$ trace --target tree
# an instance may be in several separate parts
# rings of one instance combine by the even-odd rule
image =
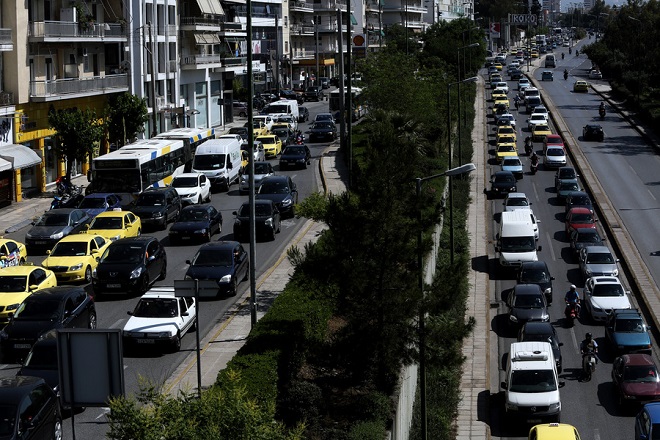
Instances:
[[[140,98],[127,92],[122,94],[111,97],[106,111],[108,135],[109,141],[116,144],[120,147],[135,140],[139,134],[145,132],[145,125],[148,120],[148,112],[145,98]]]
[[[62,159],[66,161],[66,178],[70,178],[71,171],[73,164],[76,160],[80,162],[87,160],[93,151],[95,146],[103,139],[104,133],[103,121],[97,115],[95,111],[90,109],[82,110],[75,108],[70,109],[63,109],[50,112],[48,118],[49,124],[56,132],[55,136],[56,140],[55,147],[57,153]]]

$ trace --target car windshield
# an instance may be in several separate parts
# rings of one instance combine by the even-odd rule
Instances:
[[[507,206],[529,206],[528,200],[525,198],[509,198],[511,199],[507,199]]]
[[[6,292],[4,293],[15,292],[25,292],[27,289],[27,276],[0,276],[0,292]]]
[[[494,181],[498,183],[511,183],[515,182],[515,178],[511,175],[496,175]]]
[[[208,211],[204,210],[183,210],[177,220],[179,222],[186,222],[205,221],[209,219]]]
[[[570,200],[570,204],[573,205],[580,205],[589,206],[591,205],[591,201],[589,197],[587,196],[572,196]]]
[[[58,300],[46,298],[38,298],[38,300],[27,300],[22,303],[16,311],[13,319],[43,321],[56,321],[59,317],[59,308],[60,304]]]
[[[603,252],[601,253],[589,253],[587,259],[587,263],[602,264],[614,264],[614,259],[611,253],[607,252]]]
[[[641,318],[621,318],[616,320],[614,324],[614,330],[617,332],[644,333],[646,330],[644,324]]]
[[[272,130],[272,133],[276,135],[281,138],[283,138],[288,137],[289,133],[288,134],[288,129],[284,128],[277,128]]]
[[[625,293],[622,286],[618,284],[595,284],[592,290],[592,296],[599,297],[623,297]]]
[[[315,119],[317,122],[320,121],[333,121],[333,116],[330,114],[318,114]]]
[[[255,164],[254,165],[254,170],[255,174],[268,174],[269,172],[269,168],[268,164],[264,163],[257,163]]]
[[[199,155],[195,154],[193,161],[193,168],[196,170],[207,170],[220,169],[225,167],[226,157],[225,159],[225,154],[203,154]]]
[[[658,372],[655,366],[626,366],[624,370],[623,378],[625,382],[646,383],[658,383]],[[660,429],[660,426],[657,427]]]
[[[118,217],[96,217],[90,226],[90,229],[101,230],[122,229],[122,219]]]
[[[569,179],[576,178],[576,174],[574,169],[568,168],[563,168],[559,170],[558,174],[558,178],[561,179]]]
[[[503,166],[508,167],[512,167],[521,166],[522,164],[520,160],[518,159],[504,159],[503,164]]]
[[[69,219],[69,214],[44,214],[35,224],[35,226],[67,226]]]
[[[592,223],[594,222],[593,217],[590,213],[574,213],[571,217],[571,222],[576,223]]]
[[[275,144],[276,142],[276,137],[272,136],[274,137],[260,137],[258,140],[262,142],[264,144]]]
[[[559,186],[559,190],[564,191],[574,191],[579,190],[578,184],[574,182],[561,182]]]
[[[289,194],[289,189],[285,182],[280,181],[267,181],[263,182],[259,189],[259,194]]]
[[[163,206],[165,202],[164,194],[158,193],[142,193],[138,198],[136,202],[136,206]]]
[[[138,302],[132,316],[143,318],[168,318],[177,316],[177,299],[149,298],[143,298]]]
[[[283,153],[285,155],[305,155],[305,149],[302,147],[293,146],[293,147],[286,147]]]
[[[100,198],[97,197],[93,198],[87,198],[83,199],[79,206],[80,209],[92,209],[105,208],[106,202],[104,198]]]
[[[192,261],[192,266],[217,266],[232,267],[232,255],[229,249],[220,251],[216,249],[200,249]]]
[[[504,237],[500,240],[502,252],[531,252],[536,249],[534,236],[530,236],[528,237]]]
[[[87,254],[88,242],[65,242],[59,241],[55,246],[49,255],[55,257],[66,256],[84,256]]]
[[[514,300],[513,307],[518,308],[532,309],[533,308],[543,308],[543,302],[541,296],[537,295],[516,295]]]
[[[57,347],[55,343],[51,345],[42,345],[34,348],[27,357],[24,363],[24,367],[32,369],[47,370],[57,370]],[[3,434],[0,431],[0,436]]]
[[[509,152],[516,151],[516,150],[515,146],[506,144],[502,145],[502,144],[498,146],[498,152]]]
[[[332,129],[334,126],[334,124],[330,122],[326,122],[320,121],[322,122],[318,122],[314,123],[312,128],[319,129]]]
[[[593,231],[595,232],[581,232],[577,234],[577,240],[578,242],[587,243],[597,243],[601,241],[601,240],[597,232]]]
[[[553,348],[559,348],[558,342],[555,338],[550,335],[544,334],[533,334],[525,333],[523,340],[521,342],[529,341],[546,342],[550,343]]]
[[[564,153],[562,149],[557,148],[553,148],[551,149],[547,149],[546,154],[548,156],[564,156]]]
[[[520,276],[521,282],[526,283],[545,283],[550,281],[549,275],[546,271],[537,269],[523,269]]]
[[[557,387],[554,375],[553,370],[524,370],[522,371],[516,371],[512,372],[509,388],[509,392],[532,393],[538,393],[554,391]]]
[[[272,215],[272,209],[270,205],[260,203],[255,205],[255,216],[263,217]],[[239,208],[238,216],[245,217],[249,216],[250,212],[250,208],[249,204],[244,204]]]
[[[172,181],[171,186],[178,188],[193,188],[198,186],[199,182],[197,177],[177,177]]]
[[[135,264],[140,263],[144,260],[145,252],[144,247],[127,244],[122,244],[116,245],[108,247],[101,258],[101,263],[128,263]]]

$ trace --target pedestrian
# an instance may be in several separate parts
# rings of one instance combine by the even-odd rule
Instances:
[[[514,102],[515,106],[517,112],[519,109],[519,100],[517,99],[516,98]]]

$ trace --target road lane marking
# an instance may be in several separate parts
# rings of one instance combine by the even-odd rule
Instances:
[[[657,201],[656,197],[653,194],[648,188],[647,190],[652,199]]]
[[[536,199],[537,202],[540,201],[539,194],[538,194],[536,182],[533,182],[532,185]]]
[[[549,232],[546,231],[546,236],[548,240],[549,246],[550,247],[551,257],[553,261],[557,261],[553,246],[552,245],[552,241]]]
[[[119,328],[123,326],[123,321],[124,323],[125,319],[121,319],[112,324],[109,328]]]
[[[600,434],[598,429],[595,429],[594,432],[594,440],[600,440]]]
[[[571,338],[575,349],[579,354],[579,347],[575,333],[574,327],[573,326],[570,330]]]
[[[639,177],[639,176],[633,167],[629,164],[629,166],[628,164],[629,168],[633,174]]]

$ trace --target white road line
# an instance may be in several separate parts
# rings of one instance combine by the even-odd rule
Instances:
[[[546,232],[546,236],[548,240],[551,256],[551,257],[553,261],[557,261],[553,246],[552,245],[552,241],[549,232]]]
[[[648,188],[647,190],[649,194],[653,200],[657,200],[656,198]]]
[[[595,429],[594,432],[594,440],[600,440],[600,434],[598,429]]]
[[[532,185],[534,191],[535,197],[537,202],[540,201],[539,194],[538,194],[536,182],[533,182]]]
[[[575,349],[579,354],[579,345],[577,341],[574,329],[574,327],[573,326],[570,330],[571,338]]]
[[[108,407],[102,407],[101,410],[102,412],[94,419],[98,420],[104,417],[109,413],[110,413],[110,408]]]
[[[635,170],[630,164],[629,166],[629,170],[630,168],[631,172],[637,176],[638,176],[638,175]]]
[[[125,319],[121,319],[112,324],[109,328],[119,328],[123,326],[123,321],[124,323]]]

